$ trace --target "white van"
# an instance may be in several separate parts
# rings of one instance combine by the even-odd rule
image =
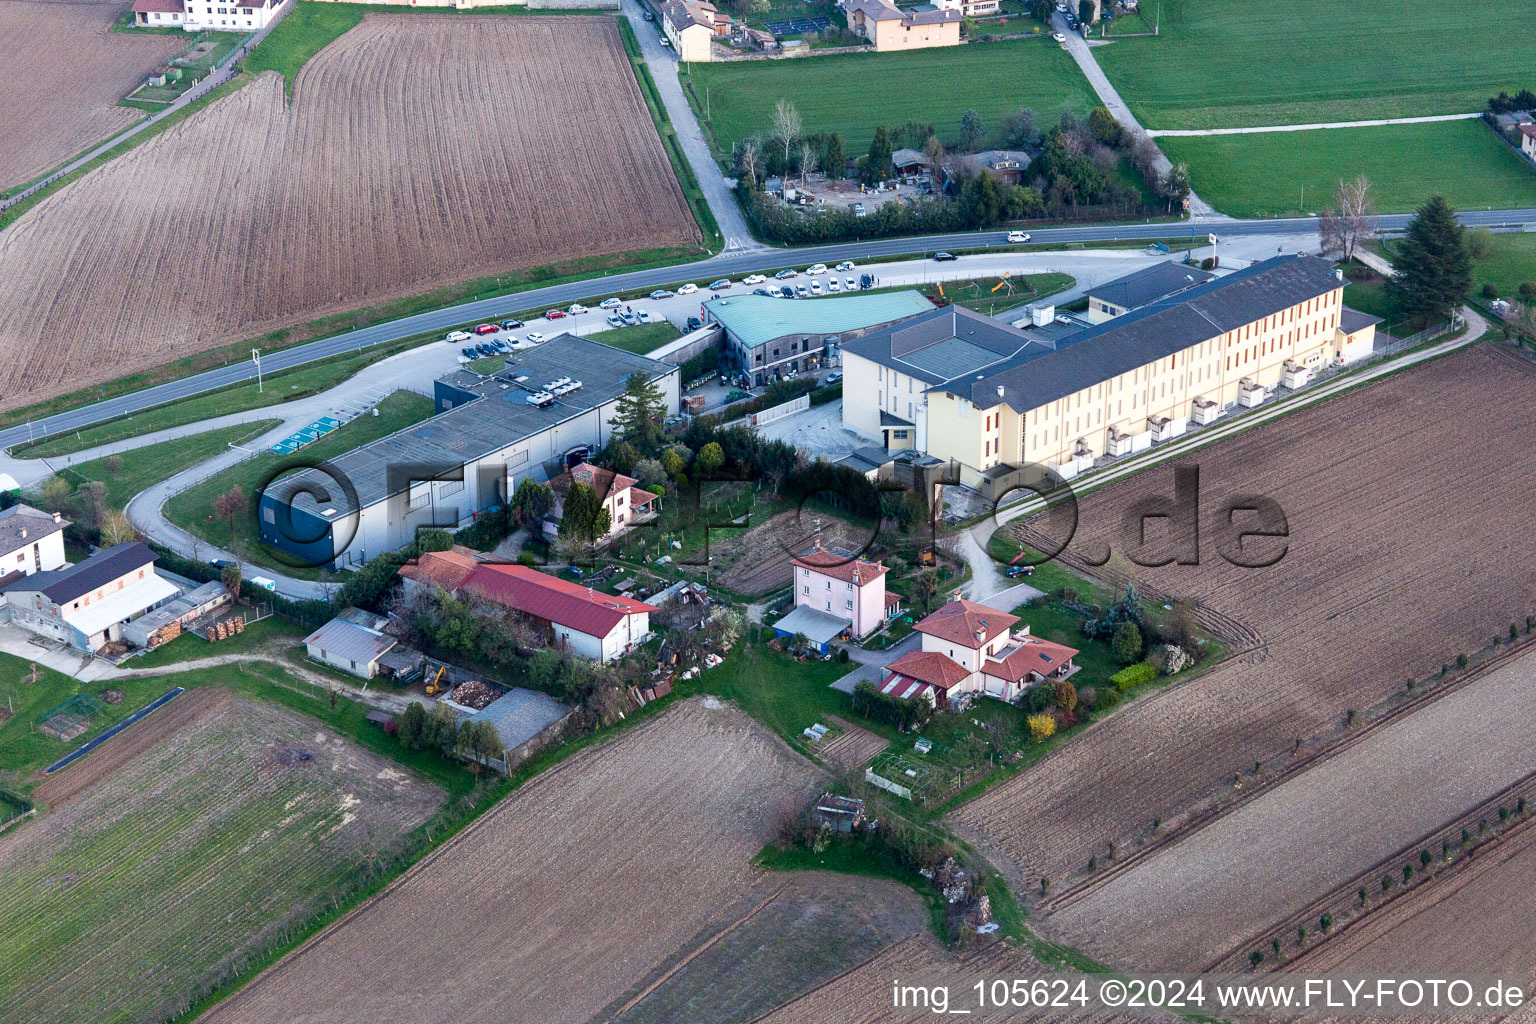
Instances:
[[[270,592],[275,592],[276,588],[276,581],[266,577],[257,576],[249,579],[248,582],[255,586],[259,587]]]
[[[1030,241],[1030,236],[1027,232],[1019,231],[1008,231],[1006,238],[1007,242],[1012,243],[1026,243]]]
[[[445,341],[451,343],[458,343],[472,340],[472,335],[464,331],[453,331],[446,335]]]

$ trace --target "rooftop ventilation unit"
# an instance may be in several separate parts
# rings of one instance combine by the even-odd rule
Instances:
[[[525,400],[528,404],[540,407],[546,407],[554,403],[556,396],[544,391],[534,391],[526,396]]]
[[[566,376],[561,376],[548,382],[544,386],[545,390],[553,392],[559,388],[571,382],[570,378]]]

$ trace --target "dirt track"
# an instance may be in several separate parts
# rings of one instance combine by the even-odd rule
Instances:
[[[0,189],[27,182],[147,115],[115,104],[135,88],[147,73],[187,46],[191,36],[110,32],[109,25],[129,5],[121,0],[98,2],[71,0],[0,0],[0,137],[7,141],[0,149]]]
[[[332,313],[504,272],[592,255],[695,242],[699,236],[636,84],[612,17],[486,17],[374,14],[308,62],[296,79],[291,108],[276,73],[268,73],[47,199],[0,234],[0,407],[13,407]]]
[[[1159,692],[1097,724],[1075,741],[956,812],[955,818],[1019,863],[1027,877],[1051,876],[1058,885],[1082,873],[1090,856],[1148,837],[1156,817],[1165,830],[1203,802],[1229,793],[1233,778],[1264,760],[1270,773],[1289,762],[1296,738],[1342,732],[1346,709],[1366,709],[1466,651],[1476,650],[1534,610],[1528,582],[1536,575],[1536,549],[1525,542],[1536,522],[1528,484],[1536,456],[1526,440],[1536,427],[1530,370],[1480,347],[1440,360],[1253,430],[1183,461],[1200,463],[1202,501],[1209,517],[1228,495],[1262,494],[1278,500],[1290,523],[1290,551],[1275,569],[1240,569],[1215,556],[1211,522],[1202,533],[1202,565],[1143,570],[1145,579],[1168,594],[1198,597],[1207,608],[1258,628],[1263,646],[1185,684]],[[1090,495],[1083,504],[1080,547],[1120,544],[1123,511],[1146,494],[1172,494],[1172,470],[1162,467]]]
[[[580,1022],[623,995],[712,922],[723,928],[722,909],[742,896],[760,873],[749,862],[773,832],[764,810],[785,794],[807,801],[819,779],[816,771],[740,712],[707,699],[686,702],[614,741],[585,750],[512,794],[465,832],[410,871],[383,895],[306,945],[202,1019],[212,1024],[351,1024],[501,1024],[506,1021]]]

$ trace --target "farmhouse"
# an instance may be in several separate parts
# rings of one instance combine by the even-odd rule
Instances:
[[[932,303],[915,290],[867,295],[853,295],[801,300],[754,295],[713,298],[701,304],[705,320],[723,327],[722,365],[750,375],[755,386],[761,386],[773,379],[816,368],[823,363],[835,363],[841,343],[886,325],[934,309]]]
[[[244,0],[236,4],[213,2],[209,0],[135,0],[132,6],[135,25],[150,27],[179,27],[189,32],[214,31],[249,31],[263,29],[276,17],[288,0]]]
[[[123,624],[174,599],[180,591],[176,584],[156,574],[154,568],[155,554],[141,542],[126,542],[99,551],[79,563],[29,575],[6,588],[4,597],[14,622],[32,632],[64,642],[81,650],[95,652],[123,637]]]
[[[404,593],[409,597],[439,589],[451,594],[456,593],[463,582],[481,563],[478,552],[455,544],[452,550],[422,553],[417,559],[409,561],[397,571],[402,580]]]
[[[458,529],[488,507],[504,504],[522,478],[549,479],[609,440],[618,401],[630,374],[642,373],[662,390],[667,415],[677,413],[680,368],[570,335],[560,335],[537,347],[510,355],[503,369],[489,378],[462,370],[436,381],[436,416],[338,457],[329,464],[336,477],[315,468],[298,473],[267,488],[261,495],[259,525],[262,540],[312,563],[340,569],[407,545],[422,528]]]
[[[1521,152],[1531,159],[1536,160],[1536,125],[1530,124],[1523,124],[1519,126]]]
[[[655,517],[658,495],[639,488],[637,479],[583,462],[550,480],[550,486],[555,495],[556,505],[551,517],[557,521],[563,514],[565,499],[573,483],[583,483],[593,488],[611,517],[606,537],[612,538],[637,523],[648,521]]]
[[[966,600],[955,600],[921,620],[914,629],[922,636],[921,648],[903,655],[887,665],[887,675],[880,687],[883,692],[906,699],[925,698],[943,710],[958,693],[981,693],[1011,702],[1033,686],[1067,678],[1077,670],[1072,660],[1079,651],[1031,636],[1027,625],[1020,631],[1012,631],[1019,617]]]
[[[1310,256],[1277,256],[1078,331],[1062,334],[1011,327],[957,306],[938,309],[843,343],[845,425],[894,449],[910,447],[947,461],[959,482],[992,498],[1023,483],[1026,467],[1045,467],[1067,479],[1091,467],[1097,457],[1125,455],[1184,433],[1190,423],[1207,425],[1232,408],[1262,404],[1280,387],[1300,388],[1323,366],[1350,364],[1371,354],[1377,319],[1343,307],[1341,278],[1326,261]]]
[[[1173,261],[1165,261],[1091,288],[1087,294],[1088,305],[1086,316],[1091,323],[1099,323],[1166,298],[1178,292],[1214,279],[1216,274]]]
[[[0,512],[0,586],[19,576],[58,569],[66,564],[63,537],[64,530],[70,523],[57,513],[47,513],[26,504],[18,504]]]
[[[712,41],[716,35],[725,35],[730,31],[731,19],[706,0],[668,0],[659,6],[662,30],[682,61],[712,61]]]
[[[336,617],[304,639],[308,657],[363,679],[371,679],[380,673],[380,660],[397,645],[396,639],[343,617]]]
[[[520,613],[548,629],[553,647],[606,663],[624,656],[649,638],[649,614],[656,610],[653,606],[624,597],[606,595],[581,585],[544,574],[528,566],[496,563],[479,565],[461,584],[460,592]]]
[[[883,52],[955,45],[960,44],[960,26],[963,16],[957,5],[950,9],[902,10],[889,0],[843,0],[842,5],[846,14],[850,30],[872,42],[877,52]]]
[[[984,170],[989,171],[1000,184],[1008,186],[1020,184],[1033,158],[1028,153],[1018,150],[988,150],[975,153],[961,155],[942,168],[946,183],[957,189],[963,179]]]

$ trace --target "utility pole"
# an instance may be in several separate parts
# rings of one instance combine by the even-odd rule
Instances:
[[[259,393],[264,393],[264,385],[262,380],[262,376],[260,356],[260,350],[256,348],[251,349],[252,359],[255,365],[258,376],[258,387]]]

